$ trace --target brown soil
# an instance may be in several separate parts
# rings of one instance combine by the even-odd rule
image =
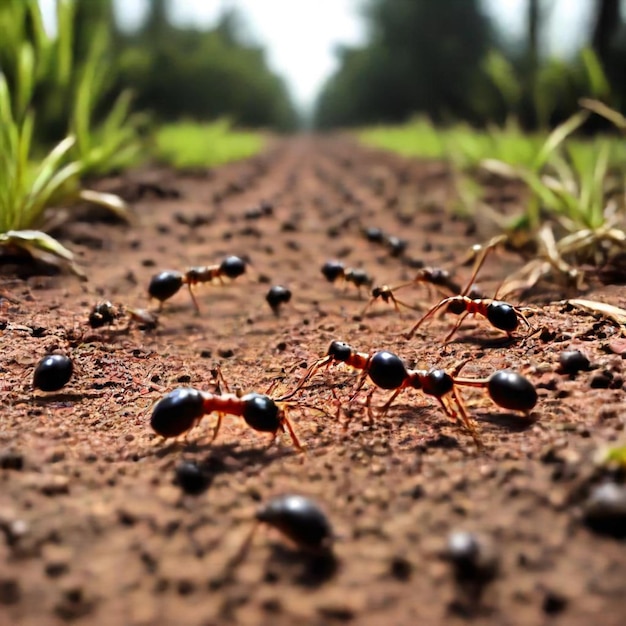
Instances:
[[[410,342],[401,337],[419,316],[378,302],[362,320],[357,316],[365,303],[352,285],[329,285],[319,272],[323,262],[334,257],[367,270],[379,285],[413,277],[418,262],[454,269],[470,245],[491,235],[472,222],[451,217],[451,181],[443,165],[413,162],[356,147],[342,140],[301,138],[283,141],[262,157],[207,172],[142,171],[100,183],[132,200],[139,220],[133,228],[94,220],[94,215],[67,227],[61,235],[90,276],[85,284],[68,275],[27,275],[32,267],[4,265],[2,290],[20,302],[1,301],[0,531],[0,624],[59,624],[208,625],[219,624],[460,624],[622,624],[626,583],[624,542],[589,529],[582,512],[593,484],[620,478],[603,474],[592,462],[598,449],[623,437],[624,393],[619,327],[555,302],[541,306],[531,320],[538,332],[525,340],[502,343],[484,320],[468,321],[447,348],[441,344],[452,317],[441,317],[424,326]],[[324,354],[332,339],[345,340],[363,352],[390,349],[413,366],[448,368],[469,357],[463,376],[485,377],[498,368],[513,367],[535,382],[540,400],[529,418],[497,409],[481,390],[463,390],[468,408],[478,422],[485,446],[480,453],[467,433],[446,417],[436,402],[417,391],[405,391],[385,416],[370,424],[361,399],[349,404],[347,429],[337,422],[331,384],[347,407],[355,372],[335,366],[315,377],[296,401],[321,408],[292,408],[289,414],[307,454],[296,453],[287,436],[268,448],[268,436],[249,429],[240,418],[228,416],[215,443],[207,444],[213,417],[206,417],[183,441],[163,443],[150,429],[150,406],[169,389],[187,385],[214,391],[213,369],[218,362],[232,390],[264,392],[278,378],[275,397],[294,386],[305,366]],[[125,330],[125,322],[93,331],[86,322],[90,308],[102,298],[132,306],[147,306],[147,282],[158,270],[216,263],[229,254],[250,255],[251,271],[227,285],[196,288],[202,314],[196,316],[185,288],[165,304],[157,331]],[[336,530],[335,563],[298,551],[274,529],[260,527],[246,556],[229,575],[224,574],[248,533],[258,504],[282,493],[301,493],[320,502]],[[450,532],[474,531],[494,563],[490,575],[459,582],[444,554]],[[50,351],[70,354],[77,368],[71,382],[57,393],[32,390],[33,366]],[[200,495],[187,495],[175,481],[175,469],[182,459],[198,461],[209,480]],[[485,293],[493,293],[501,278],[522,263],[518,256],[498,253],[486,265],[479,279]],[[409,240],[402,259],[364,238],[361,229],[371,225]],[[586,352],[591,369],[570,377],[558,372],[559,354],[574,347]],[[264,300],[270,284],[289,285],[294,299],[275,317]],[[617,286],[595,287],[585,296],[624,306],[626,298]],[[495,186],[490,193],[503,210],[519,201],[519,194]],[[437,296],[420,287],[403,291],[403,299],[428,304]],[[274,203],[273,215],[245,214],[264,200]],[[469,267],[456,268],[458,282],[468,279]]]

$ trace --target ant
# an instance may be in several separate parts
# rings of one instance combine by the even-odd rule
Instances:
[[[355,285],[358,289],[360,295],[362,286],[371,287],[374,281],[365,270],[358,268],[346,268],[342,262],[332,260],[327,262],[322,266],[321,271],[327,281],[333,283],[340,278]]]
[[[388,351],[379,351],[372,354],[359,352],[345,342],[333,341],[329,347],[327,355],[314,363],[307,371],[292,391],[280,400],[292,398],[318,370],[335,362],[342,362],[356,369],[360,369],[362,373],[355,387],[352,399],[357,395],[368,377],[377,388],[395,391],[381,410],[381,416],[385,414],[398,395],[406,388],[414,388],[436,398],[446,415],[463,424],[479,447],[483,446],[475,424],[469,416],[457,386],[470,386],[486,388],[491,399],[500,407],[527,413],[536,405],[537,394],[533,384],[519,374],[505,370],[496,373],[487,379],[457,378],[458,374],[467,361],[460,364],[451,374],[442,369],[418,370],[408,369],[400,357]],[[368,393],[366,405],[372,422],[371,398],[376,389]]]
[[[419,309],[402,301],[395,297],[394,292],[400,289],[413,285],[420,284],[424,284],[438,288],[441,293],[444,288],[447,292],[443,291],[447,296],[451,293],[458,294],[461,290],[458,284],[454,282],[449,272],[441,268],[429,267],[425,267],[420,269],[412,280],[395,286],[386,285],[374,287],[371,293],[371,297],[361,313],[362,317],[372,304],[379,298],[386,303],[393,302],[396,311],[399,311],[398,304],[413,310]]]
[[[433,316],[436,312],[445,307],[447,311],[460,316],[444,340],[444,344],[448,342],[461,325],[464,319],[469,315],[482,315],[497,329],[505,332],[508,338],[512,338],[513,332],[517,330],[520,324],[520,319],[526,326],[530,334],[533,328],[524,314],[524,310],[532,310],[528,307],[516,307],[506,302],[490,298],[470,297],[468,294],[478,273],[489,253],[500,243],[495,240],[486,247],[476,246],[474,247],[479,254],[474,266],[472,274],[465,289],[458,295],[448,296],[434,306],[404,335],[406,339],[410,339],[425,320]]]
[[[158,317],[156,313],[147,310],[114,305],[109,301],[102,301],[93,306],[89,314],[88,323],[91,328],[95,329],[114,324],[116,320],[128,317],[128,329],[133,322],[139,323],[141,329],[150,330],[154,330],[158,324]]]
[[[183,273],[178,271],[166,270],[154,275],[149,283],[148,292],[151,297],[159,300],[159,311],[162,308],[164,301],[172,297],[179,291],[183,284],[187,285],[195,310],[199,315],[200,309],[192,289],[193,285],[219,280],[223,285],[223,278],[235,279],[246,272],[246,261],[236,256],[228,256],[219,264],[207,266],[197,266],[189,268]]]
[[[248,426],[257,431],[271,433],[273,442],[279,432],[288,431],[293,444],[297,450],[304,451],[288,418],[286,408],[281,401],[275,400],[267,394],[251,393],[242,396],[229,392],[228,386],[218,368],[216,372],[218,379],[224,383],[227,393],[223,394],[219,393],[219,382],[217,393],[201,391],[190,387],[181,387],[170,392],[158,401],[154,407],[151,418],[151,426],[155,432],[165,438],[177,437],[190,430],[207,414],[217,412],[218,418],[210,442],[215,441],[225,414],[242,417]]]

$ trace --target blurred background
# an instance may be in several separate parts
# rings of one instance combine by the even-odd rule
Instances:
[[[108,89],[112,95],[127,87],[134,92],[134,108],[151,113],[157,121],[210,120],[227,115],[236,125],[289,131],[301,127],[330,128],[402,121],[421,112],[440,124],[463,120],[479,126],[516,117],[526,129],[551,126],[575,112],[579,97],[593,96],[623,111],[626,87],[626,1],[620,0],[297,0],[81,0],[77,3],[75,37],[76,59],[85,56],[99,26],[105,23],[109,38],[110,67],[117,68]],[[55,0],[40,0],[47,29],[55,29]],[[49,115],[49,133],[54,136],[54,115]]]

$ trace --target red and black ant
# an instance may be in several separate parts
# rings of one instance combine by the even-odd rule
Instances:
[[[346,268],[342,262],[332,260],[327,262],[322,266],[321,271],[327,281],[333,283],[340,278],[347,282],[353,283],[361,294],[361,287],[371,287],[374,281],[365,270],[358,268]]]
[[[142,309],[127,307],[120,305],[114,305],[109,301],[102,301],[93,306],[88,317],[88,323],[91,328],[95,329],[114,324],[119,319],[128,318],[127,330],[133,322],[137,323],[139,327],[145,330],[154,330],[158,324],[158,315],[154,312]]]
[[[314,363],[307,371],[294,389],[280,400],[285,400],[294,396],[314,374],[318,370],[335,362],[341,362],[362,371],[352,397],[356,396],[368,377],[378,388],[396,391],[382,408],[382,415],[387,411],[397,396],[406,388],[413,388],[435,397],[446,414],[465,426],[478,446],[482,445],[474,422],[469,416],[456,386],[469,386],[486,388],[491,399],[500,407],[527,413],[536,405],[537,393],[532,383],[518,373],[506,371],[497,372],[487,379],[469,379],[456,377],[465,361],[450,374],[441,369],[419,370],[410,370],[398,356],[388,351],[379,351],[371,354],[359,352],[344,342],[334,341],[329,346],[327,355]],[[370,420],[373,419],[370,404],[374,389],[367,396],[367,404]]]
[[[398,305],[417,311],[419,307],[413,306],[402,301],[395,297],[394,292],[398,290],[412,285],[425,284],[428,286],[433,286],[446,295],[452,293],[456,294],[460,292],[460,288],[454,281],[448,271],[440,268],[430,267],[424,267],[418,271],[415,277],[410,281],[394,286],[385,285],[372,288],[371,297],[361,313],[362,317],[369,308],[376,300],[380,299],[386,303],[393,302],[396,311],[400,311]]]
[[[274,440],[279,431],[284,432],[286,428],[295,447],[299,450],[303,449],[286,415],[286,409],[266,394],[250,393],[241,397],[231,393],[221,394],[202,391],[189,387],[182,387],[172,391],[158,401],[153,410],[151,418],[151,426],[155,432],[165,438],[177,437],[190,430],[207,414],[217,412],[218,419],[210,442],[215,441],[225,414],[242,417],[249,427],[257,431],[271,433]]]
[[[149,295],[159,301],[159,310],[163,307],[163,302],[176,294],[185,283],[187,285],[196,313],[201,312],[191,286],[201,283],[207,283],[216,280],[223,284],[224,277],[234,279],[245,273],[247,264],[245,260],[236,256],[228,256],[219,264],[207,266],[198,266],[189,268],[183,273],[178,271],[168,270],[160,272],[152,277],[148,289]]]
[[[494,327],[505,332],[509,339],[520,324],[520,319],[531,332],[532,328],[523,311],[530,309],[526,307],[516,307],[505,302],[491,299],[473,299],[464,295],[459,295],[445,298],[432,308],[404,335],[406,339],[410,339],[425,320],[432,316],[443,307],[447,307],[447,311],[460,315],[452,329],[444,339],[444,343],[448,342],[468,315],[474,315],[479,314],[486,318]]]
[[[500,300],[485,298],[475,298],[468,296],[471,287],[489,252],[494,249],[498,241],[485,248],[480,248],[480,253],[469,281],[465,289],[458,295],[446,297],[428,311],[404,336],[409,339],[413,336],[422,323],[444,307],[449,312],[460,316],[444,340],[444,344],[448,342],[461,325],[464,319],[469,315],[482,315],[496,328],[505,332],[510,339],[522,321],[530,332],[532,327],[524,314],[524,310],[533,310],[529,307],[517,307]]]
[[[248,426],[257,431],[271,433],[274,441],[279,432],[288,431],[293,444],[300,452],[304,450],[287,416],[287,404],[281,399],[276,400],[269,396],[275,382],[265,394],[251,393],[244,395],[231,393],[219,367],[214,372],[217,382],[216,392],[208,392],[189,387],[183,387],[173,390],[155,404],[151,418],[151,426],[155,432],[165,438],[177,437],[189,431],[206,415],[215,412],[219,415],[210,443],[214,441],[218,434],[224,415],[242,417]],[[227,394],[220,393],[220,381],[224,384]]]

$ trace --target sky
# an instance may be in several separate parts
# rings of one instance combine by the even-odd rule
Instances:
[[[242,10],[252,38],[266,46],[270,67],[285,78],[296,104],[304,110],[310,109],[324,81],[338,67],[334,51],[339,44],[357,45],[365,40],[365,27],[357,11],[359,0],[174,0],[174,18],[177,23],[211,27],[223,8],[232,7]],[[550,42],[549,54],[562,55],[570,53],[576,46],[581,34],[581,17],[589,10],[590,0],[555,0],[550,31],[547,38]],[[527,0],[483,0],[488,10],[512,36],[520,36],[524,31],[524,13]],[[140,23],[150,0],[115,0],[118,14],[129,28]],[[40,0],[45,14],[53,15],[54,0]]]
[[[364,41],[365,33],[364,27],[356,11],[358,0],[175,0],[173,18],[181,24],[212,25],[224,7],[234,7],[241,10],[253,38],[266,46],[269,63],[274,70],[286,79],[289,88],[297,104],[304,109],[310,108],[325,79],[337,68],[337,62],[334,51],[337,44],[350,44],[355,45]],[[140,22],[147,0],[116,0],[116,7],[125,20]]]

